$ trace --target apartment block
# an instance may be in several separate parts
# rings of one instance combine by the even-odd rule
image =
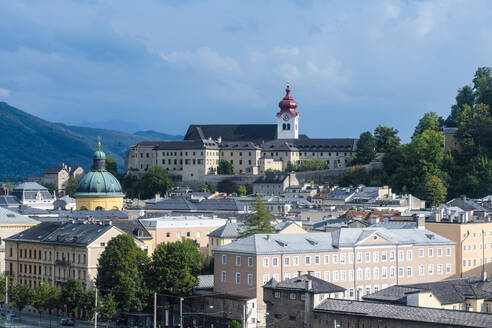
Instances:
[[[308,272],[315,277],[335,284],[346,289],[344,299],[356,299],[395,284],[407,284],[442,280],[455,276],[456,243],[425,229],[346,228],[330,232],[276,235],[262,234],[253,235],[214,249],[214,272],[215,278],[214,291],[256,297],[258,301],[258,318],[261,327],[265,322],[266,306],[263,302],[263,285],[272,279],[280,281],[298,276],[299,272],[304,273]]]

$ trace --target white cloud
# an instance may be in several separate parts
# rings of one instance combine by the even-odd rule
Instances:
[[[385,12],[388,17],[393,18],[398,17],[400,14],[400,7],[392,3],[386,3],[384,7]]]
[[[215,71],[236,72],[240,70],[239,65],[235,59],[221,55],[217,52],[207,47],[202,47],[192,51],[175,51],[168,54],[161,53],[160,55],[161,59],[168,63],[169,65],[180,68],[190,67],[196,69],[202,69]]]
[[[275,72],[286,81],[299,80],[302,76],[302,75],[297,66],[296,66],[292,64],[281,64],[276,67]]]
[[[11,93],[11,90],[6,89],[2,88],[0,88],[0,96],[8,97]]]
[[[296,47],[286,48],[277,47],[273,49],[274,54],[284,56],[290,56],[295,57],[299,55],[300,53],[300,49]]]
[[[418,9],[418,15],[415,21],[416,27],[418,32],[422,37],[428,34],[434,29],[435,23],[435,19],[433,11],[433,7],[432,3],[423,3]]]

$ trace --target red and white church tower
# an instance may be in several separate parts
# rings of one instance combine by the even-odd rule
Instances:
[[[276,114],[277,118],[277,139],[298,139],[298,124],[299,114],[295,111],[298,105],[290,95],[290,91],[291,92],[289,83],[287,83],[286,94],[284,98],[279,102],[280,111]]]

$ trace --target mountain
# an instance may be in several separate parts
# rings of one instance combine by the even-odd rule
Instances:
[[[167,134],[152,131],[148,134],[139,135],[104,129],[87,127],[71,126],[59,123],[53,123],[42,119],[11,106],[4,102],[0,102],[0,129],[2,136],[0,143],[0,180],[22,180],[28,177],[37,176],[42,176],[44,171],[47,167],[59,165],[63,163],[82,166],[86,170],[90,168],[93,153],[96,149],[98,136],[101,136],[103,148],[107,155],[114,158],[120,168],[123,168],[125,153],[131,146],[141,141],[154,139],[166,140]]]
[[[180,135],[172,135],[151,130],[148,130],[144,131],[138,131],[134,133],[134,135],[146,137],[150,139],[151,140],[183,140],[184,136]]]

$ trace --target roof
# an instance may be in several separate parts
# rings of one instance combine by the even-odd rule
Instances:
[[[475,202],[469,199],[461,198],[456,198],[449,201],[445,204],[457,207],[465,211],[480,211],[487,212],[489,211]]]
[[[340,286],[331,283],[321,279],[315,277],[308,274],[306,274],[279,282],[275,281],[277,280],[272,279],[263,286],[264,288],[275,289],[300,290],[306,290],[306,284],[309,280],[312,283],[310,291],[316,294],[327,293],[344,292],[346,289]]]
[[[214,287],[214,275],[212,274],[208,275],[199,275],[197,276],[198,280],[198,286],[194,289],[213,289]]]
[[[35,226],[5,239],[7,241],[18,241],[42,243],[63,245],[80,246],[87,246],[113,227],[112,225],[89,224],[79,223],[43,222]]]
[[[208,234],[209,237],[224,238],[237,238],[240,236],[240,232],[244,230],[244,226],[234,222],[229,221],[224,225],[222,226]]]
[[[250,141],[223,141],[219,143],[219,148],[222,150],[232,149],[237,150],[257,150],[262,149],[254,143]]]
[[[144,225],[138,220],[129,220],[127,219],[111,218],[112,224],[121,230],[137,239],[142,240],[149,240],[153,238]]]
[[[57,174],[62,170],[64,170],[64,167],[60,166],[56,167],[49,167],[45,170],[44,174]]]
[[[205,199],[198,201],[194,201],[182,196],[169,198],[150,206],[146,207],[146,210],[184,211],[229,211],[233,212],[246,211],[249,209],[249,205],[238,200],[226,198],[222,199]]]
[[[3,206],[8,207],[13,206],[17,206],[20,204],[17,200],[17,198],[13,195],[0,195],[0,207]]]
[[[257,234],[246,237],[232,243],[214,249],[215,252],[223,252],[264,255],[269,254],[283,254],[337,251],[339,247],[352,247],[357,245],[375,233],[388,240],[390,244],[439,245],[443,244],[451,245],[456,243],[432,232],[424,229],[396,229],[374,228],[343,228],[329,232],[311,232],[299,234]]]
[[[208,125],[190,125],[184,138],[184,140],[188,140],[207,139],[211,138],[216,141],[219,137],[224,141],[254,141],[258,142],[272,140],[276,139],[277,125],[275,124],[212,124]]]
[[[253,184],[266,184],[279,183],[283,183],[284,180],[289,177],[289,173],[280,173],[270,172],[272,173],[267,173],[262,175],[255,180]]]
[[[30,224],[34,225],[39,223],[39,221],[37,221],[28,217],[15,212],[3,207],[0,207],[0,225],[13,225],[26,224]]]
[[[316,139],[312,139],[302,134],[298,139],[279,139],[266,142],[262,145],[262,150],[266,152],[270,151],[291,150],[297,150],[301,152],[321,152],[319,151],[328,152],[351,152],[356,150],[358,139],[346,138],[334,138]]]
[[[227,220],[217,218],[202,216],[193,215],[185,216],[171,216],[151,217],[152,218],[146,217],[139,219],[142,225],[148,228],[176,228],[180,227],[183,228],[190,227],[188,228],[197,227],[216,227],[224,225]]]
[[[36,182],[26,182],[18,185],[13,189],[14,191],[19,190],[28,190],[43,191],[47,191],[49,190],[45,187]]]
[[[108,196],[123,196],[122,189],[119,181],[114,175],[107,171],[103,170],[104,171],[92,171],[88,173],[83,177],[79,183],[75,194],[75,198],[80,197]]]
[[[314,309],[314,312],[322,312],[343,313],[356,316],[360,316],[376,318],[380,318],[418,322],[434,323],[458,326],[467,327],[479,327],[488,328],[492,326],[492,315],[484,313],[428,308],[369,302],[332,299],[326,299]]]

